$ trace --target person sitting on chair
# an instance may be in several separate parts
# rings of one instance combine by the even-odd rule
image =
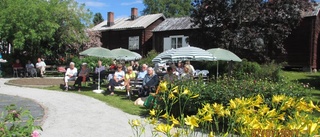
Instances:
[[[85,81],[89,80],[89,76],[90,70],[91,69],[87,68],[87,63],[83,63],[81,67],[81,69],[76,80],[74,84],[74,88],[76,84],[77,86],[78,84],[78,90],[80,93],[81,89],[81,82],[87,82]]]
[[[167,70],[167,74],[164,75],[163,80],[168,82],[171,83],[178,79],[178,76],[173,73],[173,71],[174,71],[172,67],[168,67]]]
[[[15,72],[17,76],[24,76],[22,75],[24,67],[23,69],[22,65],[23,64],[21,64],[19,59],[16,59],[15,63],[13,63],[12,67],[14,72]]]
[[[149,93],[155,91],[156,89],[156,87],[159,83],[159,79],[157,75],[155,73],[153,69],[154,68],[149,67],[147,70],[147,73],[143,80],[142,89],[140,89],[140,93],[139,95],[140,97],[144,97],[149,96]]]
[[[102,65],[102,61],[99,60],[98,63],[97,67],[95,69],[95,73],[93,77],[93,84],[95,84],[96,80],[100,77],[100,81],[101,83],[101,79],[105,78],[106,72],[106,67]],[[100,73],[100,76],[99,75]]]
[[[38,61],[36,64],[36,68],[39,70],[40,74],[40,77],[43,77],[44,72],[45,74],[45,69],[46,65],[44,61],[41,60],[41,58],[38,58],[37,62]]]
[[[30,60],[28,60],[28,63],[26,65],[26,72],[28,73],[25,73],[29,75],[29,77],[34,77],[36,74],[37,73],[33,63],[32,64]]]
[[[110,80],[108,86],[108,90],[111,92],[110,95],[114,95],[114,90],[115,86],[118,86],[122,84],[124,80],[125,74],[123,70],[122,71],[123,66],[120,64],[118,65],[117,66],[117,70],[114,74],[113,79]]]
[[[130,97],[130,81],[135,79],[136,78],[136,74],[133,70],[132,66],[129,66],[127,69],[127,73],[125,75],[125,81],[124,85],[126,88],[127,96]]]
[[[137,80],[138,79],[144,79],[145,75],[147,74],[147,70],[148,66],[145,64],[143,64],[141,69],[142,70],[138,72]]]
[[[65,84],[65,89],[67,92],[68,88],[68,81],[72,81],[76,80],[77,74],[78,72],[76,67],[75,69],[75,64],[74,62],[70,62],[70,66],[67,70],[65,74],[64,80]]]

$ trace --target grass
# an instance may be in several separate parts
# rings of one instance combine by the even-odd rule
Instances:
[[[301,72],[287,71],[283,71],[282,70],[281,75],[285,77],[288,82],[297,82],[307,84],[309,84],[312,89],[311,88],[310,92],[312,96],[313,101],[318,102],[320,102],[320,73]]]
[[[138,98],[137,97],[133,97],[130,101],[125,95],[126,95],[126,92],[122,90],[115,91],[115,95],[113,96],[106,95],[106,96],[102,94],[99,94],[92,92],[93,87],[92,89],[90,86],[83,87],[82,90],[81,88],[82,92],[78,92],[75,90],[64,91],[58,86],[54,86],[45,88],[44,89],[59,91],[64,92],[73,92],[79,94],[85,95],[91,97],[92,97],[106,103],[107,104],[111,106],[119,109],[125,112],[130,114],[135,115],[145,116],[146,113],[147,115],[147,109],[146,109],[143,107],[134,105],[134,100]],[[106,88],[103,88],[103,90],[106,90]]]

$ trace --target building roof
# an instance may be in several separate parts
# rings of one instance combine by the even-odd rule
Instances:
[[[189,17],[180,17],[178,18],[168,18],[157,26],[157,27],[153,29],[154,32],[163,31],[177,30],[181,30],[197,28],[199,27],[192,27],[193,23],[191,22],[191,18]]]
[[[109,22],[106,20],[97,25],[92,28],[94,30],[102,31],[111,30],[116,30],[133,29],[142,29],[146,28],[160,18],[165,18],[163,14],[162,13],[160,14],[154,14],[144,15],[137,18],[133,20],[130,19],[130,17],[119,18],[114,20],[114,25],[110,26],[111,27],[107,26],[107,22]]]
[[[320,8],[320,3],[316,3],[313,8],[314,9],[306,12],[304,12],[302,14],[302,16],[305,17],[317,16],[319,14]]]

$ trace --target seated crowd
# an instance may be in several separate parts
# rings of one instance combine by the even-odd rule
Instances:
[[[14,63],[12,64],[13,74],[13,75],[18,77],[22,77],[26,76],[33,77],[37,76],[37,73],[39,73],[42,78],[45,72],[46,63],[42,60],[44,59],[39,58],[38,57],[37,62],[35,66],[29,59],[26,64],[24,68],[23,66],[19,59],[16,59]]]
[[[110,93],[110,95],[114,95],[115,88],[119,86],[126,91],[127,96],[130,96],[132,94],[131,90],[132,84],[137,80],[141,80],[141,87],[138,91],[139,97],[148,96],[152,92],[156,92],[156,88],[160,81],[156,71],[160,68],[155,68],[149,67],[145,64],[139,65],[138,61],[132,61],[130,66],[126,67],[124,63],[120,64],[115,61],[114,60],[110,66],[104,66],[102,61],[98,61],[94,72],[92,76],[94,86],[99,78],[100,82],[100,85],[102,81],[108,80],[107,88],[107,92],[104,93]],[[169,67],[163,67],[160,71],[163,73],[162,69],[166,70],[165,75],[163,75],[162,80],[168,81],[172,82],[176,80],[185,80],[193,78],[194,69],[188,60],[184,66],[181,61],[177,63],[177,68],[174,64],[170,64]],[[70,65],[65,74],[64,83],[65,81],[65,88],[67,91],[69,87],[68,82],[71,81],[75,81],[73,87],[77,86],[78,91],[82,90],[81,89],[81,82],[85,82],[89,80],[90,69],[88,68],[86,63],[81,64],[81,70],[78,72],[77,68],[73,67],[76,65],[71,61]],[[107,78],[107,71],[110,76]],[[109,73],[115,71],[111,74]]]

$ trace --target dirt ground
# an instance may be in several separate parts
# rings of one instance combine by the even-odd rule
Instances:
[[[10,80],[9,84],[10,83],[20,85],[45,85],[43,86],[58,85],[63,84],[63,79],[61,78],[22,78],[18,79]]]

